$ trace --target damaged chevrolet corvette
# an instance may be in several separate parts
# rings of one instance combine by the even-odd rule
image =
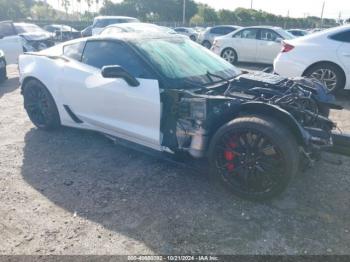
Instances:
[[[322,149],[332,146],[332,131],[336,126],[328,117],[329,109],[342,109],[333,102],[333,97],[327,93],[324,85],[317,81],[302,78],[288,79],[276,75],[259,72],[253,73],[242,72],[205,48],[182,36],[161,32],[149,34],[124,33],[100,36],[70,41],[37,53],[28,53],[20,56],[19,63],[21,85],[25,108],[31,121],[39,128],[50,130],[57,128],[61,125],[97,131],[111,138],[121,139],[183,159],[201,159],[209,163],[211,177],[225,186],[234,194],[249,200],[266,200],[281,194],[286,188],[291,178],[300,170],[312,165],[319,159]]]

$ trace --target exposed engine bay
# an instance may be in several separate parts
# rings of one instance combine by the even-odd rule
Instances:
[[[296,137],[303,153],[311,162],[318,157],[318,152],[324,147],[332,146],[331,132],[336,126],[332,121],[328,119],[329,109],[342,109],[341,107],[333,103],[334,99],[332,95],[327,94],[323,84],[315,80],[301,78],[289,79],[274,75],[261,72],[242,74],[230,80],[223,79],[220,83],[205,87],[195,87],[183,89],[172,89],[164,90],[161,95],[164,115],[162,121],[163,145],[175,152],[187,152],[193,157],[198,158],[205,157],[209,147],[211,137],[215,134],[218,128],[240,115],[250,114],[261,115],[275,118],[287,126]]]

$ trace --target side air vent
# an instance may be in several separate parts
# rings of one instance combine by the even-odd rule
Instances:
[[[73,121],[79,124],[81,124],[84,122],[76,116],[70,108],[69,106],[65,105],[63,105],[66,111]]]

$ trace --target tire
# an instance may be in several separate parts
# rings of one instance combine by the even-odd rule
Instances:
[[[221,57],[227,61],[228,62],[232,64],[233,64],[237,63],[238,59],[238,57],[237,53],[234,49],[230,48],[227,48],[223,50],[221,54]]]
[[[60,127],[60,119],[57,107],[52,96],[44,85],[37,80],[33,79],[27,82],[23,87],[24,107],[30,119],[35,126],[41,129],[48,130],[52,130],[56,129]]]
[[[220,128],[214,136],[211,142],[209,152],[209,159],[211,170],[211,176],[214,181],[224,185],[231,193],[245,199],[255,201],[264,201],[280,195],[287,187],[291,178],[297,173],[300,160],[299,155],[298,146],[294,137],[287,128],[273,118],[258,116],[244,116],[233,120]]]
[[[212,45],[209,41],[205,40],[204,42],[203,40],[202,46],[207,47],[205,48],[209,49],[213,46]]]
[[[327,106],[322,105],[318,105],[318,111],[320,115],[328,118],[330,114],[330,108]]]
[[[304,74],[304,76],[311,78],[317,79],[325,84],[327,88],[329,93],[336,93],[341,90],[344,89],[346,80],[344,73],[339,67],[334,64],[328,63],[321,63],[310,67]],[[336,80],[330,80],[334,78]],[[336,82],[331,82],[334,81]]]
[[[192,41],[196,42],[196,36],[195,35],[191,35],[190,38]]]

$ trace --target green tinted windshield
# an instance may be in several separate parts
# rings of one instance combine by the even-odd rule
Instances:
[[[211,73],[219,75],[225,78],[231,78],[240,73],[239,70],[221,58],[202,46],[184,38],[171,38],[167,39],[163,38],[164,39],[154,39],[146,40],[137,43],[137,46],[158,70],[168,79],[175,80],[190,78],[205,85],[211,81],[207,76],[208,71]]]

